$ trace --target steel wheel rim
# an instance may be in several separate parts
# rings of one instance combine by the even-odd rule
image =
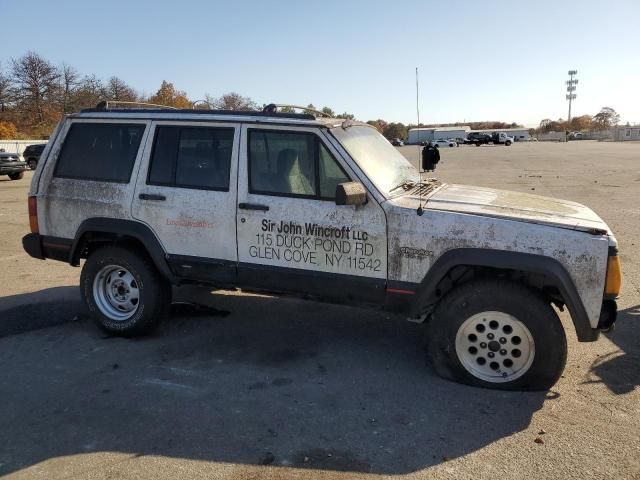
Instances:
[[[140,301],[140,292],[137,280],[126,268],[116,265],[109,265],[102,268],[94,278],[93,287],[93,295],[97,306],[102,313],[110,319],[116,321],[124,321],[132,317],[136,312],[139,306]]]
[[[513,316],[503,312],[489,311],[476,314],[464,321],[458,330],[455,341],[456,354],[463,367],[476,378],[492,383],[501,383],[513,381],[524,375],[532,365],[535,355],[535,343],[529,330],[523,323]]]

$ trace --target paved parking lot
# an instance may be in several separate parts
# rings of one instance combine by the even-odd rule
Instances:
[[[618,329],[592,344],[579,344],[569,331],[569,358],[565,375],[551,392],[525,393],[495,392],[456,385],[437,378],[424,362],[423,327],[383,313],[297,300],[189,288],[176,291],[176,297],[212,306],[206,311],[177,305],[166,323],[151,337],[132,340],[106,337],[88,321],[78,298],[79,271],[57,262],[32,260],[21,251],[20,237],[27,231],[26,196],[31,173],[20,181],[0,181],[0,474],[13,478],[235,478],[368,478],[397,475],[406,478],[640,478],[640,143],[597,143],[584,141],[565,144],[523,144],[443,149],[438,175],[445,181],[509,189],[570,199],[593,207],[617,233],[624,274]],[[407,158],[417,161],[418,147],[402,147]]]

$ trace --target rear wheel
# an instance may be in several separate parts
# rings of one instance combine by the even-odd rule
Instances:
[[[31,170],[35,170],[37,166],[37,162],[35,159],[31,159],[29,160],[28,161],[28,165],[30,169]]]
[[[145,333],[157,326],[165,315],[171,302],[171,285],[162,278],[145,253],[136,250],[118,246],[105,246],[91,253],[84,265],[80,280],[82,297],[98,326],[109,333],[125,336],[133,336]]]
[[[24,172],[16,172],[18,173],[14,173],[8,174],[8,175],[11,180],[18,180],[23,178],[24,176]]]
[[[515,390],[543,390],[552,387],[560,376],[566,363],[567,347],[564,330],[558,317],[550,304],[535,291],[519,284],[493,280],[477,280],[464,285],[450,292],[438,305],[429,326],[428,351],[429,359],[439,375],[459,382],[489,388]]]

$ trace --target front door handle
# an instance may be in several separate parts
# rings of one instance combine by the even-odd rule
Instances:
[[[141,193],[140,195],[139,193],[139,199],[146,200],[163,201],[167,199],[164,195],[156,194]]]
[[[238,207],[241,209],[248,210],[268,211],[269,210],[269,206],[260,204],[246,203],[239,203]]]

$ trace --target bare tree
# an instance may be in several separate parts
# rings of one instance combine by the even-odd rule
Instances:
[[[89,76],[85,76],[81,81],[73,97],[73,105],[77,108],[91,108],[96,106],[101,101],[106,99],[105,88],[101,80],[94,75]]]
[[[231,110],[250,111],[258,109],[258,105],[251,98],[243,96],[235,92],[231,92],[221,96],[221,97],[216,100],[214,104],[216,108],[226,110]]]
[[[593,123],[598,130],[605,130],[613,126],[617,125],[620,121],[620,115],[613,108],[609,107],[603,107],[600,112],[593,117]]]
[[[47,114],[51,112],[49,107],[56,90],[59,74],[55,66],[34,52],[29,51],[21,58],[12,60],[12,81],[14,85],[18,107],[29,115],[28,123],[43,125],[47,119]]]
[[[12,98],[11,83],[9,76],[4,73],[0,64],[0,112],[4,112],[7,107],[7,105],[11,103]]]
[[[121,79],[113,75],[108,81],[105,87],[105,95],[108,100],[121,101],[136,101],[138,97],[134,89],[128,85]]]
[[[63,64],[60,68],[60,90],[59,94],[60,98],[60,107],[63,114],[71,113],[74,110],[72,101],[79,86],[79,73],[71,65]]]

